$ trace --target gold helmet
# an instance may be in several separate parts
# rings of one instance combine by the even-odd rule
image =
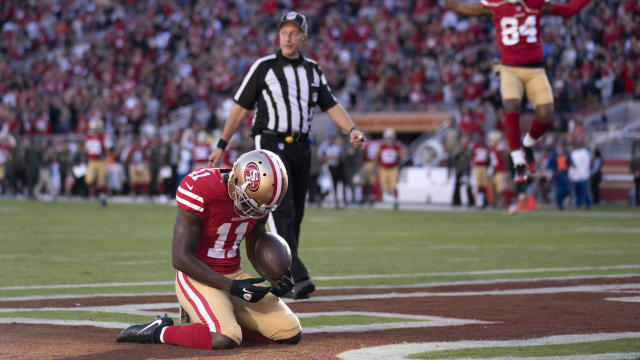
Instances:
[[[285,166],[277,155],[267,150],[260,149],[247,152],[239,157],[234,164],[229,179],[228,188],[229,194],[234,202],[234,209],[239,216],[247,218],[261,218],[276,209],[286,193],[288,185],[288,178]]]

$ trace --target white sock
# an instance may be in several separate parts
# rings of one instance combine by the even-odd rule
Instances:
[[[166,326],[162,328],[161,331],[159,339],[160,338],[161,343],[165,343],[163,337],[164,333],[167,328]]]
[[[520,149],[513,151],[510,153],[512,160],[515,166],[516,165],[525,164],[524,154],[522,150]]]
[[[522,144],[526,147],[533,147],[536,143],[537,141],[532,138],[528,132],[523,139]]]

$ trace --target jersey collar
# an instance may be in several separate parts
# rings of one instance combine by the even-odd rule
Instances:
[[[290,59],[282,55],[281,50],[277,50],[277,57],[279,61],[285,64],[291,64],[292,66],[296,66],[300,65],[303,61],[303,57],[301,53],[300,53],[298,58],[294,59]]]

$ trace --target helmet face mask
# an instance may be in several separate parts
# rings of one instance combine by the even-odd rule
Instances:
[[[244,154],[237,159],[233,166],[229,179],[229,194],[234,202],[234,209],[237,215],[246,218],[262,218],[276,209],[286,192],[288,184],[288,179],[285,167],[277,155],[267,150],[254,150]]]

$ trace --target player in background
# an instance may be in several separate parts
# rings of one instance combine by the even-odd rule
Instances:
[[[398,198],[397,185],[400,167],[406,156],[406,149],[400,142],[396,140],[396,136],[395,131],[391,128],[386,128],[383,134],[383,140],[380,145],[376,156],[381,189],[382,193],[391,193],[393,197],[393,204],[394,210],[398,210]]]
[[[148,141],[140,138],[141,137],[135,137],[129,149],[127,160],[128,165],[130,189],[131,195],[135,196],[142,195],[147,196],[149,193],[150,171],[148,165]]]
[[[7,179],[6,181],[7,164],[9,163],[13,149],[16,145],[16,140],[11,134],[7,133],[0,133],[0,195],[3,195],[7,190],[9,186]]]
[[[478,3],[465,3],[455,0],[445,0],[446,6],[457,13],[470,16],[492,16],[498,42],[501,59],[500,72],[501,83],[500,87],[505,111],[504,130],[515,170],[514,179],[519,193],[524,193],[529,174],[535,173],[535,161],[532,148],[542,135],[549,129],[553,114],[553,94],[544,66],[544,54],[540,37],[541,32],[540,19],[543,14],[570,17],[584,7],[590,0],[571,0],[568,4],[551,3],[546,0],[482,0]],[[522,141],[519,120],[522,99],[525,92],[534,109],[536,116]]]
[[[514,200],[517,195],[513,192],[513,183],[508,175],[509,171],[507,166],[508,162],[508,147],[502,136],[501,132],[495,130],[489,133],[488,138],[490,149],[490,174],[495,191],[493,192],[497,195],[495,205],[501,206],[503,201],[507,208],[507,214],[511,215],[517,213],[517,204]]]
[[[475,206],[478,208],[484,208],[487,204],[487,187],[489,184],[488,168],[490,163],[490,150],[485,141],[485,137],[483,133],[474,134],[474,139],[470,145],[471,153],[471,169],[474,192]]]
[[[197,132],[196,138],[193,144],[192,152],[192,156],[193,162],[192,170],[195,170],[208,167],[208,159],[209,155],[213,148],[212,141],[204,129]]]
[[[87,171],[85,177],[85,182],[89,188],[90,194],[96,194],[96,189],[99,194],[99,199],[102,206],[106,206],[107,202],[106,191],[107,161],[107,149],[111,146],[110,141],[107,135],[104,131],[103,123],[101,119],[94,117],[89,122],[89,128],[85,140],[84,149],[88,158]]]
[[[288,177],[284,166],[278,156],[267,150],[253,150],[241,156],[234,164],[232,169],[204,168],[192,172],[181,181],[176,196],[178,212],[174,227],[172,254],[173,265],[177,270],[175,285],[178,300],[193,322],[189,325],[173,326],[173,321],[167,315],[145,324],[133,325],[123,330],[117,337],[117,342],[162,343],[201,349],[224,349],[238,346],[243,338],[263,342],[297,344],[301,337],[301,328],[298,318],[280,298],[290,292],[295,287],[289,273],[277,281],[277,287],[264,286],[262,278],[253,278],[240,267],[240,242],[245,238],[248,258],[255,268],[254,249],[256,240],[266,235],[266,217],[279,205],[288,187]]]
[[[367,203],[372,207],[373,201],[373,188],[376,184],[377,180],[376,165],[376,157],[378,153],[378,150],[382,141],[373,139],[367,139],[364,143],[362,168],[363,174],[362,173],[363,181],[363,193],[362,204]]]

